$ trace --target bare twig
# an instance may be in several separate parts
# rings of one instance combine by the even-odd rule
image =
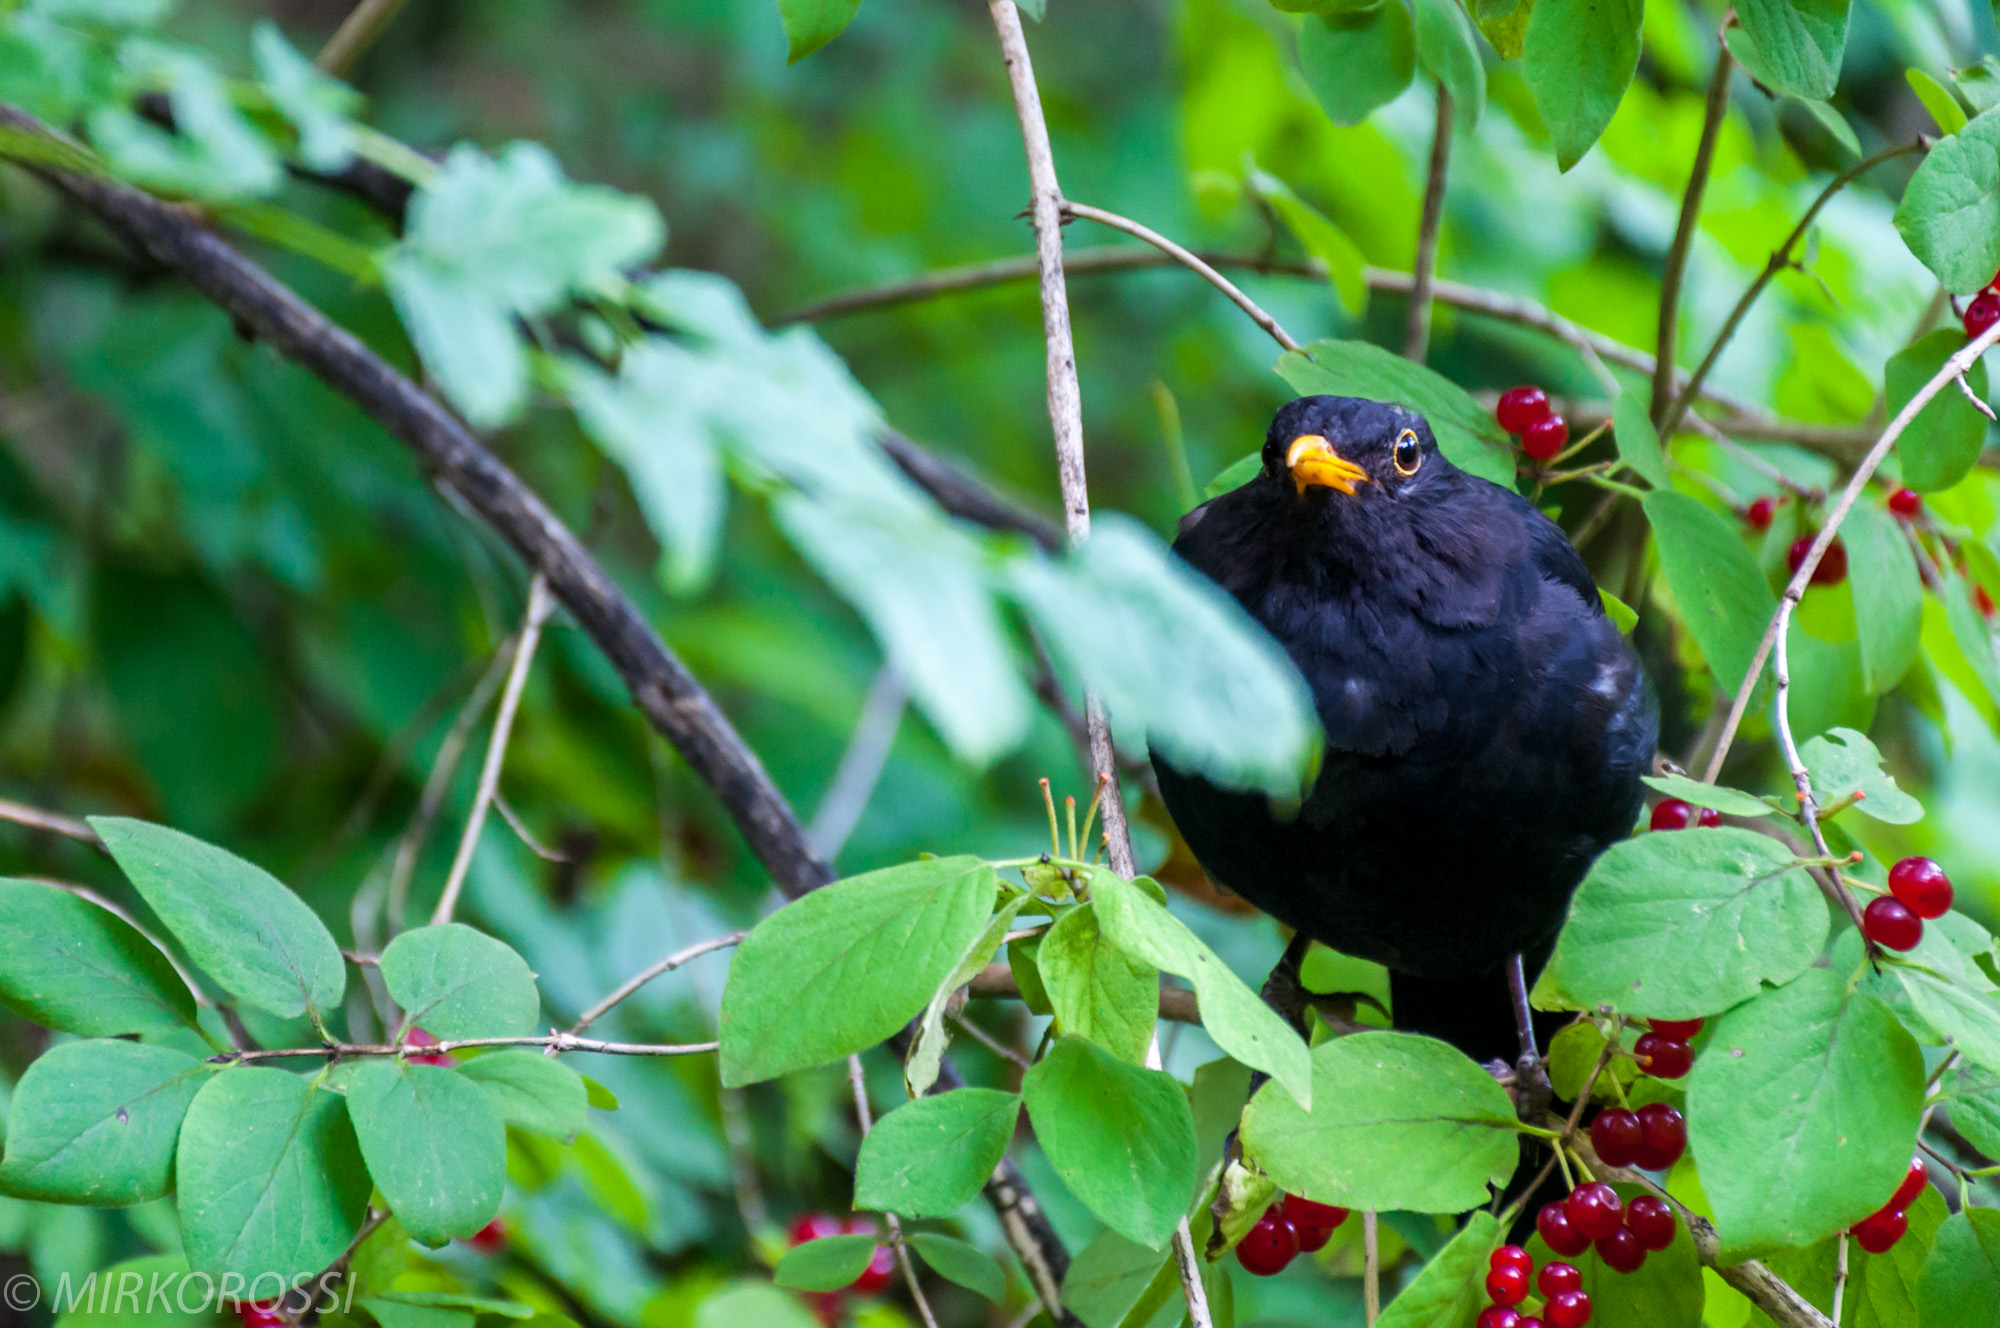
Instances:
[[[499,812],[503,820],[527,849],[537,858],[550,863],[570,863],[570,855],[542,844],[529,828],[501,791],[496,786],[492,801],[494,809]]]
[[[1364,1271],[1363,1286],[1365,1324],[1372,1328],[1379,1317],[1381,1308],[1380,1278],[1379,1223],[1378,1215],[1373,1210],[1362,1213],[1363,1231]]]
[[[823,860],[834,861],[869,803],[886,762],[906,708],[907,693],[891,664],[882,664],[865,698],[861,713],[829,786],[808,827],[808,841]]]
[[[1064,215],[1084,218],[1120,231],[1146,242],[1204,278],[1223,293],[1286,350],[1295,351],[1301,347],[1276,321],[1274,317],[1255,303],[1238,287],[1196,254],[1161,234],[1127,217],[1088,205],[1063,199],[1060,209]]]
[[[1775,639],[1774,672],[1776,686],[1774,725],[1799,801],[1799,814],[1820,856],[1827,859],[1834,856],[1825,838],[1809,773],[1800,755],[1790,723],[1788,710],[1790,679],[1788,656],[1788,632],[1781,627]],[[1860,908],[1838,867],[1824,867],[1825,880],[1831,884],[1834,901],[1846,912],[1863,938],[1864,947],[1871,958],[1879,957],[1879,947],[1867,932]],[[1779,616],[1786,616],[1786,609],[1781,605]]]
[[[740,931],[694,944],[671,954],[633,976],[581,1015],[568,1031],[573,1035],[580,1033],[609,1011],[656,978],[674,970],[692,960],[706,954],[735,946],[747,934]]]
[[[1650,408],[1656,424],[1662,421],[1674,396],[1680,292],[1721,125],[1727,109],[1729,85],[1735,62],[1726,43],[1720,43],[1708,92],[1704,120],[1687,187],[1683,193],[1677,226],[1663,274]]]
[[[1006,1044],[987,1032],[961,1013],[947,1015],[955,1026],[996,1056],[1009,1062],[1024,1072],[1032,1068],[1032,1062],[1018,1050]]]
[[[558,1031],[541,1037],[536,1035],[443,1040],[418,1046],[411,1044],[364,1044],[330,1043],[312,1047],[247,1050],[225,1053],[208,1058],[213,1064],[252,1063],[271,1060],[320,1058],[335,1061],[347,1059],[388,1057],[411,1054],[431,1056],[473,1048],[540,1047],[552,1054],[583,1052],[612,1055],[654,1057],[703,1054],[716,1051],[720,1044],[713,1041],[685,1044],[648,1044],[613,1042],[579,1037],[567,1032]]]
[[[105,846],[87,822],[58,813],[5,799],[0,799],[0,820],[67,837],[101,849]]]
[[[1442,82],[1436,89],[1436,113],[1427,180],[1413,265],[1412,284],[1406,319],[1404,356],[1421,364],[1426,358],[1430,333],[1432,292],[1453,128],[1453,100]]]
[[[896,1214],[885,1211],[883,1215],[898,1262],[915,1305],[926,1328],[938,1328],[937,1322],[921,1286],[914,1263],[904,1239],[900,1221]],[[854,1099],[859,1132],[864,1141],[872,1129],[873,1119],[867,1096],[863,1066],[859,1054],[850,1054],[847,1059],[849,1080]]]
[[[1835,1325],[1840,1325],[1849,1270],[1849,1232],[1843,1228],[1838,1237],[1830,1313],[1830,1318]]]
[[[360,0],[316,57],[315,64],[323,71],[337,77],[345,74],[353,64],[407,4],[410,0]]]

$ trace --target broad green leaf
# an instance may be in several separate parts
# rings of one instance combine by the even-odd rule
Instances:
[[[1655,536],[1661,568],[1690,632],[1724,693],[1732,695],[1740,685],[1763,634],[1778,605],[1775,594],[1734,527],[1722,515],[1688,495],[1660,489],[1647,495],[1642,504]]]
[[[1578,1269],[1593,1308],[1592,1323],[1619,1328],[1702,1328],[1705,1296],[1702,1274],[1686,1224],[1677,1221],[1674,1242],[1664,1250],[1649,1252],[1641,1268],[1629,1274],[1612,1270],[1592,1249],[1573,1257],[1556,1256],[1537,1235],[1528,1240],[1527,1249],[1538,1265],[1560,1257]],[[1616,1187],[1625,1203],[1644,1191],[1637,1186],[1620,1183]]]
[[[1996,655],[1993,629],[1974,604],[1965,582],[1951,566],[1941,568],[1943,585],[1936,592],[1942,604],[1952,639],[1973,677],[1984,689],[1994,704],[2000,705],[2000,655]],[[1931,648],[1934,657],[1938,652],[1934,644]]]
[[[1409,86],[1415,67],[1415,43],[1410,11],[1401,0],[1387,0],[1371,9],[1333,14],[1317,14],[1306,18],[1298,33],[1298,59],[1307,84],[1335,125],[1357,126],[1377,109],[1398,97]]]
[[[534,1031],[541,1001],[527,962],[508,945],[461,923],[448,923],[402,932],[381,952],[380,971],[390,994],[405,1011],[405,1027],[421,1027],[438,1039],[520,1036]]]
[[[918,1021],[916,1038],[905,1058],[905,1086],[912,1099],[927,1094],[936,1082],[949,1037],[943,1020],[955,993],[981,972],[993,959],[1015,919],[1032,896],[1024,893],[1016,895],[992,915],[949,974],[934,991]]]
[[[1786,983],[1811,964],[1825,941],[1830,921],[1823,896],[1783,843],[1748,830],[1724,827],[1646,833],[1614,845],[1598,859],[1574,898],[1551,965],[1562,991],[1587,1008],[1606,1003],[1628,1014],[1677,1019],[1708,1015],[1756,995],[1764,982]]]
[[[298,158],[314,171],[335,172],[346,167],[352,156],[352,133],[347,119],[361,107],[361,96],[335,78],[327,76],[287,42],[276,25],[262,20],[252,28],[252,47],[258,82],[276,108],[298,133]]]
[[[1979,1066],[1962,1063],[1946,1079],[1947,1100],[1944,1108],[1952,1124],[1983,1153],[1990,1157],[2000,1156],[2000,1073]]]
[[[1637,613],[1616,596],[1600,587],[1598,592],[1606,614],[1617,628],[1621,635],[1629,635],[1637,623]]]
[[[1683,775],[1668,774],[1660,776],[1642,776],[1642,782],[1669,797],[1677,798],[1699,807],[1709,807],[1728,815],[1744,817],[1776,815],[1778,810],[1762,798],[1733,788],[1700,782]]]
[[[90,138],[114,173],[149,189],[213,202],[270,195],[284,181],[278,154],[235,106],[228,83],[210,63],[187,51],[148,41],[126,43],[119,56],[127,77],[137,84],[164,89],[172,109],[174,129],[168,131],[117,100],[99,105],[89,116]]]
[[[1550,1040],[1548,1051],[1548,1074],[1557,1096],[1572,1102],[1581,1093],[1602,1056],[1607,1039],[1594,1022],[1586,1020],[1566,1026]],[[1593,1096],[1600,1099],[1613,1098],[1612,1080],[1628,1089],[1639,1076],[1637,1061],[1615,1055],[1606,1063],[1595,1084]],[[1629,1034],[1624,1040],[1627,1047],[1634,1040]]]
[[[96,817],[90,821],[118,865],[152,909],[183,944],[195,962],[233,995],[286,1019],[336,1008],[344,995],[346,974],[338,946],[317,915],[284,885],[264,870],[219,848],[169,828],[131,819]]]
[[[505,1178],[505,1126],[482,1088],[450,1068],[379,1058],[357,1066],[347,1084],[347,1107],[370,1174],[396,1217],[415,1239],[433,1245],[475,1234],[497,1214]]]
[[[1365,310],[1369,293],[1365,271],[1365,257],[1352,240],[1330,219],[1299,197],[1284,181],[1253,167],[1248,172],[1248,185],[1282,220],[1304,249],[1326,266],[1332,286],[1346,309],[1357,316]]]
[[[1469,15],[1456,0],[1416,0],[1414,7],[1416,57],[1421,67],[1452,97],[1454,126],[1461,132],[1472,132],[1482,115],[1486,96],[1485,70]]]
[[[5,1160],[0,1165],[0,1190],[17,1198],[118,1207],[162,1197],[171,1190],[175,1146],[183,1117],[211,1070],[192,1057],[171,1048],[114,1040],[93,1040],[60,1044],[32,1063],[13,1090],[7,1124]]]
[[[1523,53],[1527,28],[1534,8],[1534,0],[1474,0],[1472,7],[1473,16],[1482,33],[1503,61],[1519,59]]]
[[[861,0],[778,0],[778,7],[789,45],[788,63],[796,63],[818,50],[839,35],[858,12]]]
[[[272,1272],[288,1277],[298,1270],[324,1268],[347,1247],[361,1226],[371,1186],[343,1099],[288,1071],[262,1067],[235,1067],[211,1078],[196,1096],[182,1124],[176,1155],[177,1206],[188,1258],[195,1270],[217,1276],[234,1272],[248,1281]]]
[[[1321,735],[1309,692],[1286,653],[1227,593],[1174,558],[1164,544],[1137,522],[1114,514],[1096,518],[1089,542],[1062,560],[1022,557],[1009,564],[1009,591],[1024,606],[1064,677],[1100,696],[1122,741],[1147,744],[1153,752],[1226,786],[1256,788],[1281,796],[1298,796],[1321,752]]]
[[[365,1299],[362,1303],[379,1328],[474,1328],[475,1316],[467,1311],[415,1305],[385,1297]]]
[[[562,1063],[534,1050],[519,1049],[489,1052],[459,1064],[458,1073],[483,1087],[494,1110],[508,1123],[542,1136],[568,1142],[585,1127],[588,1102],[587,1090],[582,1077]]]
[[[1920,492],[1935,492],[1955,486],[1977,462],[1985,437],[1987,419],[1955,385],[1947,384],[1916,416],[1894,444],[1905,484]],[[1946,327],[1933,332],[1893,356],[1885,369],[1886,408],[1893,418],[1966,342],[1961,330]],[[1983,362],[1975,361],[1964,377],[1974,393],[1983,399],[1988,388]],[[2000,153],[1999,135],[1988,152]]]
[[[882,1116],[863,1141],[855,1167],[854,1207],[888,1211],[914,1218],[950,1216],[978,1195],[1012,1141],[1021,1103],[1018,1095],[985,1088],[963,1088],[914,1100]]]
[[[1476,1212],[1438,1253],[1423,1265],[1415,1277],[1383,1311],[1376,1328],[1466,1328],[1487,1302],[1484,1283],[1490,1257],[1505,1236],[1492,1214],[1483,1210]]]
[[[178,1254],[159,1254],[123,1261],[71,1283],[71,1295],[55,1320],[56,1328],[213,1328],[218,1321],[215,1312],[215,1279],[203,1274],[190,1272],[186,1260]],[[183,1312],[181,1305],[194,1307]]]
[[[1906,81],[1944,134],[1955,134],[1967,125],[1968,117],[1951,91],[1925,71],[1912,67],[1905,70]]]
[[[1670,484],[1665,454],[1660,440],[1651,420],[1647,404],[1629,385],[1621,388],[1613,407],[1614,436],[1620,460],[1655,489],[1668,489]]]
[[[1741,27],[1728,35],[1731,48],[1758,80],[1779,93],[1820,101],[1832,95],[1838,81],[1849,21],[1849,0],[1745,0],[1736,7]]]
[[[1308,1113],[1290,1096],[1267,1085],[1252,1098],[1240,1126],[1244,1150],[1283,1190],[1320,1201],[1360,1209],[1456,1213],[1486,1202],[1488,1184],[1501,1185],[1514,1170],[1519,1154],[1512,1101],[1491,1075],[1449,1044],[1405,1033],[1365,1031],[1325,1042],[1313,1049],[1313,1107]]]
[[[387,1302],[430,1308],[459,1309],[483,1315],[493,1315],[514,1320],[529,1321],[538,1317],[532,1307],[516,1302],[466,1294],[458,1292],[405,1290],[392,1292],[383,1298]]]
[[[1609,123],[1637,67],[1643,6],[1638,0],[1535,0],[1524,38],[1522,73],[1555,145],[1559,168],[1566,172],[1589,150]]]
[[[694,1311],[693,1328],[747,1328],[751,1324],[761,1328],[821,1328],[820,1322],[797,1297],[762,1281],[733,1283],[703,1300]]]
[[[1864,688],[1858,644],[1854,640],[1828,641],[1809,632],[1799,618],[1794,618],[1787,637],[1792,686],[1788,696],[1789,718],[1795,734],[1809,734],[1840,727],[1864,730],[1873,723],[1875,704]]]
[[[1032,1014],[1051,1015],[1053,1011],[1039,968],[1040,935],[1009,941],[1007,962],[1026,1007]]]
[[[875,1236],[862,1234],[849,1234],[817,1238],[793,1247],[782,1256],[773,1272],[773,1280],[780,1286],[802,1291],[829,1292],[846,1288],[867,1269],[876,1248]]]
[[[1851,157],[1859,158],[1861,154],[1861,146],[1853,128],[1842,114],[1825,100],[1791,98],[1792,103],[1802,106]]]
[[[1968,293],[1980,290],[2000,267],[2000,115],[1991,109],[1973,118],[1964,129],[1933,146],[1913,175],[1895,212],[1895,224],[1911,250],[1951,292]]]
[[[1023,1078],[1023,1097],[1040,1146],[1068,1189],[1110,1228],[1140,1244],[1163,1247],[1192,1200],[1198,1151],[1191,1114],[1183,1087],[1163,1072],[1130,1066],[1082,1039],[1065,1035]]]
[[[1954,84],[1975,113],[1984,112],[2000,104],[2000,58],[1985,54],[1976,65],[1948,70]]]
[[[971,1244],[935,1232],[918,1232],[910,1237],[909,1244],[922,1261],[941,1276],[973,1291],[990,1301],[999,1302],[1005,1298],[1006,1280],[1003,1270],[992,1258]]]
[[[987,923],[999,886],[993,870],[979,859],[962,856],[924,860],[835,882],[795,901],[760,922],[738,947],[728,973],[720,1010],[720,1075],[725,1086],[735,1087],[837,1060],[885,1040],[918,1014]]]
[[[1179,1284],[1171,1252],[1136,1243],[1106,1228],[1076,1255],[1062,1283],[1062,1303],[1088,1328],[1117,1328],[1130,1323],[1147,1324],[1178,1290]]]
[[[1299,395],[1327,394],[1362,397],[1402,404],[1424,416],[1446,457],[1462,469],[1508,488],[1513,485],[1515,465],[1511,445],[1492,417],[1471,395],[1438,373],[1374,345],[1359,341],[1321,340],[1306,347],[1303,353],[1289,351],[1278,359],[1277,372]]]
[[[31,881],[0,879],[0,931],[10,942],[0,954],[0,1001],[21,1015],[48,1028],[88,1036],[106,1036],[195,1026],[195,1000],[164,955],[132,926],[106,910],[58,888]]]
[[[1848,728],[1836,728],[1805,743],[1800,753],[1811,777],[1816,799],[1823,807],[1858,792],[1866,795],[1853,808],[1887,824],[1911,824],[1923,818],[1923,808],[1916,798],[1902,791],[1882,766],[1882,755],[1865,735]]]
[[[1882,695],[1895,688],[1916,658],[1920,647],[1923,593],[1915,558],[1898,523],[1883,510],[1866,502],[1852,509],[1840,532],[1847,551],[1856,629],[1864,686],[1871,695]]]
[[[1847,992],[1842,978],[1824,969],[1809,969],[1787,985],[1765,993],[1723,1017],[1688,1079],[1686,1112],[1692,1150],[1722,1238],[1724,1258],[1734,1260],[1780,1247],[1807,1245],[1858,1221],[1880,1207],[1907,1169],[1924,1096],[1924,1069],[1919,1048],[1882,1002],[1862,992]]]
[[[1203,491],[1203,498],[1208,499],[1237,488],[1253,479],[1263,468],[1261,451],[1252,452],[1226,467],[1212,478]]]
[[[1968,1062],[2000,1074],[2000,1005],[1991,994],[1974,989],[1967,983],[1942,979],[1913,965],[1899,964],[1893,969],[1918,1016],[1937,1034],[1950,1040]]]
[[[1927,1187],[1907,1209],[1908,1230],[1886,1254],[1869,1254],[1850,1238],[1847,1253],[1847,1276],[1842,1323],[1849,1328],[1919,1328],[1915,1291],[1938,1230],[1947,1215],[1945,1204],[1934,1188]],[[1838,1236],[1825,1238],[1808,1248],[1778,1251],[1766,1258],[1767,1266],[1810,1303],[1824,1311],[1830,1310],[1838,1255]],[[1760,1311],[1751,1315],[1750,1328],[1773,1328],[1773,1322]]]
[[[2000,1211],[1984,1207],[1967,1207],[1940,1224],[1918,1284],[1916,1297],[1921,1324],[1966,1328],[1993,1328],[2000,1323]]]
[[[1184,925],[1142,889],[1106,870],[1092,874],[1094,908],[1100,926],[1115,946],[1159,969],[1185,977],[1195,987],[1204,1028],[1223,1051],[1241,1063],[1270,1074],[1300,1104],[1311,1104],[1315,1079],[1307,1049],[1301,1037]]]
[[[1090,1039],[1130,1063],[1142,1064],[1154,1033],[1159,1006],[1159,969],[1134,957],[1102,935],[1094,907],[1084,906],[1070,910],[1045,934],[1037,952],[1037,962],[1050,1004],[1062,1031]]]

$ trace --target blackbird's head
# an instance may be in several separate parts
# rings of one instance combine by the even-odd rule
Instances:
[[[1452,466],[1439,452],[1431,430],[1423,417],[1402,406],[1358,398],[1310,395],[1293,401],[1277,411],[1262,452],[1264,471],[1298,501],[1329,505],[1346,501],[1373,502],[1419,492]]]

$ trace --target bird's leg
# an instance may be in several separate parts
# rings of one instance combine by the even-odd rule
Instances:
[[[1506,962],[1507,975],[1519,1040],[1519,1055],[1516,1062],[1513,1088],[1518,1117],[1527,1121],[1540,1121],[1552,1100],[1553,1090],[1536,1043],[1522,953],[1514,952]]]
[[[1268,976],[1260,992],[1260,997],[1304,1038],[1307,1033],[1305,1013],[1310,999],[1299,977],[1302,963],[1312,941],[1302,932],[1294,934],[1283,954]],[[1238,1128],[1232,1128],[1225,1142],[1221,1185],[1211,1207],[1214,1219],[1207,1252],[1210,1258],[1219,1257],[1226,1239],[1225,1221],[1231,1214],[1234,1199],[1230,1183],[1231,1169],[1240,1169],[1242,1155]],[[1253,1097],[1271,1076],[1256,1070],[1249,1080],[1249,1096]]]

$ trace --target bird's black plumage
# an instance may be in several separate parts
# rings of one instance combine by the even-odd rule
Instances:
[[[1297,399],[1280,410],[1267,436],[1262,473],[1184,518],[1174,551],[1226,589],[1283,645],[1311,688],[1326,738],[1323,766],[1302,806],[1281,809],[1259,792],[1228,790],[1154,757],[1162,794],[1187,843],[1214,879],[1317,941],[1389,966],[1397,1025],[1448,1038],[1478,1058],[1514,1059],[1515,1034],[1502,965],[1517,950],[1533,965],[1548,953],[1572,892],[1598,853],[1633,827],[1658,727],[1650,694],[1636,659],[1606,615],[1588,571],[1562,531],[1517,494],[1453,467],[1420,416],[1398,405],[1326,396]],[[1367,478],[1341,471],[1353,493],[1307,482],[1287,464],[1295,441],[1316,435]]]

